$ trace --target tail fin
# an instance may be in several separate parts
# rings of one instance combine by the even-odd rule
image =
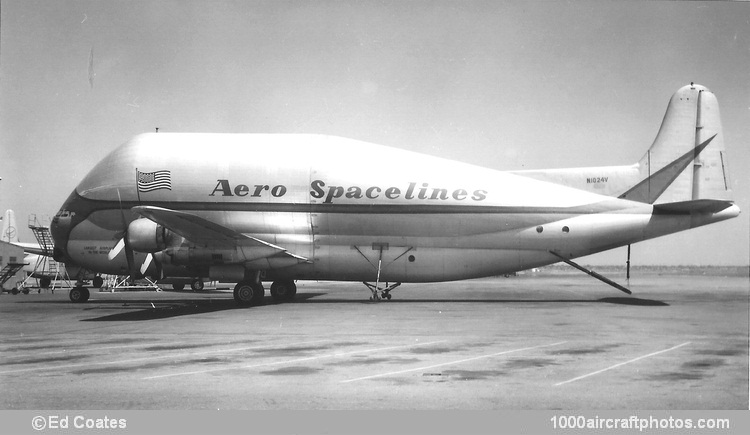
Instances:
[[[680,89],[672,96],[660,129],[653,144],[638,164],[641,181],[620,196],[620,198],[654,204],[657,200],[661,203],[707,199],[731,200],[731,191],[718,104],[717,100],[713,93],[705,87],[692,84]]]
[[[3,224],[2,228],[2,232],[0,235],[0,240],[11,243],[19,243],[15,215],[13,210],[6,210],[4,218],[2,220]]]

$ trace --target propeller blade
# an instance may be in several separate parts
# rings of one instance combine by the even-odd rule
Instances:
[[[113,249],[108,253],[108,257],[110,261],[117,257],[122,250],[125,246],[125,242],[124,238],[121,238],[117,243]]]
[[[145,275],[145,274],[154,258],[152,254],[148,253],[145,260],[140,269],[140,271],[141,275]]]
[[[164,257],[164,251],[162,251],[157,253],[153,254],[153,261],[155,265],[156,271],[155,275],[158,281],[166,277],[163,270],[162,261]]]
[[[137,274],[137,270],[134,261],[134,255],[133,251],[130,246],[128,239],[128,224],[122,204],[120,193],[118,188],[117,192],[122,221],[123,231],[123,239],[124,248],[126,256],[127,264],[131,279],[135,279]]]
[[[127,236],[126,235],[124,244],[125,246],[125,251],[128,268],[131,278],[136,279],[136,271],[137,271],[135,263],[133,250],[131,249],[127,240]]]

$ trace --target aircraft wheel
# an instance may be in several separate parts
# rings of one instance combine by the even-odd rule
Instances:
[[[181,291],[184,289],[185,285],[184,283],[173,283],[172,285],[173,289],[177,291]]]
[[[92,283],[93,287],[97,288],[101,288],[104,282],[103,278],[100,276],[95,276],[92,281]]]
[[[261,284],[256,284],[248,282],[239,282],[234,289],[234,298],[238,305],[243,306],[257,305],[262,302],[264,295],[264,290]]]
[[[41,288],[49,288],[49,287],[51,283],[51,279],[48,277],[44,277],[39,280],[39,284]]]
[[[254,290],[253,295],[253,304],[258,305],[262,304],[265,296],[265,290],[262,285],[262,283],[258,283],[256,284],[252,284]]]
[[[21,292],[24,294],[29,294],[30,290],[28,288],[24,287],[25,288],[22,288]]]
[[[272,298],[276,301],[288,301],[293,300],[296,294],[296,287],[295,283],[291,280],[282,280],[278,281],[274,281],[272,284],[270,289]]]
[[[71,289],[69,295],[70,300],[75,303],[81,303],[86,302],[89,298],[90,294],[88,289],[84,287],[78,286]]]
[[[202,291],[204,288],[204,284],[202,280],[200,279],[196,279],[191,282],[191,289],[194,291]]]
[[[18,288],[14,287],[13,287],[11,291],[11,292],[13,295],[17,295],[19,292]]]

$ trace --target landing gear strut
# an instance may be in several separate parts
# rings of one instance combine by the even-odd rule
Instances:
[[[389,248],[389,243],[372,243],[372,250],[378,251],[378,255],[377,264],[370,260],[357,246],[352,246],[356,251],[376,269],[376,280],[374,284],[363,282],[368,288],[372,294],[369,301],[378,301],[382,299],[389,300],[392,298],[390,291],[401,285],[401,281],[391,285],[386,282],[385,288],[380,286],[381,273],[384,267],[392,264],[414,249],[414,247],[409,247],[384,266],[383,263],[383,251],[387,251]],[[414,257],[412,255],[409,261],[414,261]]]
[[[370,290],[372,292],[372,296],[370,297],[370,301],[378,301],[382,299],[390,300],[392,296],[390,293],[390,291],[400,286],[402,282],[398,282],[391,285],[390,286],[387,282],[384,288],[379,287],[378,283],[374,284],[366,282],[363,282]],[[380,292],[380,295],[377,294]]]

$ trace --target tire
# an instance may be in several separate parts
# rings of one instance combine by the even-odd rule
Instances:
[[[248,282],[240,282],[235,286],[234,293],[234,298],[238,305],[243,306],[262,305],[265,294],[262,284],[256,284]]]
[[[265,290],[260,282],[256,284],[252,284],[253,290],[253,305],[259,305],[263,304],[265,296]]]
[[[104,282],[103,278],[100,276],[95,276],[92,281],[92,286],[95,288],[101,288]]]
[[[183,283],[173,283],[172,285],[173,289],[177,291],[181,291],[184,290],[185,284]]]
[[[19,294],[19,292],[18,288],[14,287],[13,287],[11,291],[12,294],[15,295]]]
[[[194,291],[201,291],[204,289],[204,285],[203,281],[199,279],[196,279],[191,282],[191,289]]]
[[[39,279],[39,286],[42,288],[49,288],[51,283],[51,278],[47,277],[43,277]]]
[[[296,287],[295,283],[291,280],[282,280],[278,281],[274,281],[272,284],[270,289],[272,298],[276,301],[289,301],[293,300],[296,294]]]
[[[70,290],[69,297],[72,302],[77,303],[81,303],[85,302],[89,299],[90,295],[88,288],[78,286],[80,287],[75,287]]]
[[[254,290],[252,286],[248,283],[244,282],[240,282],[235,286],[234,291],[234,298],[238,305],[245,307],[252,305],[253,299]]]

